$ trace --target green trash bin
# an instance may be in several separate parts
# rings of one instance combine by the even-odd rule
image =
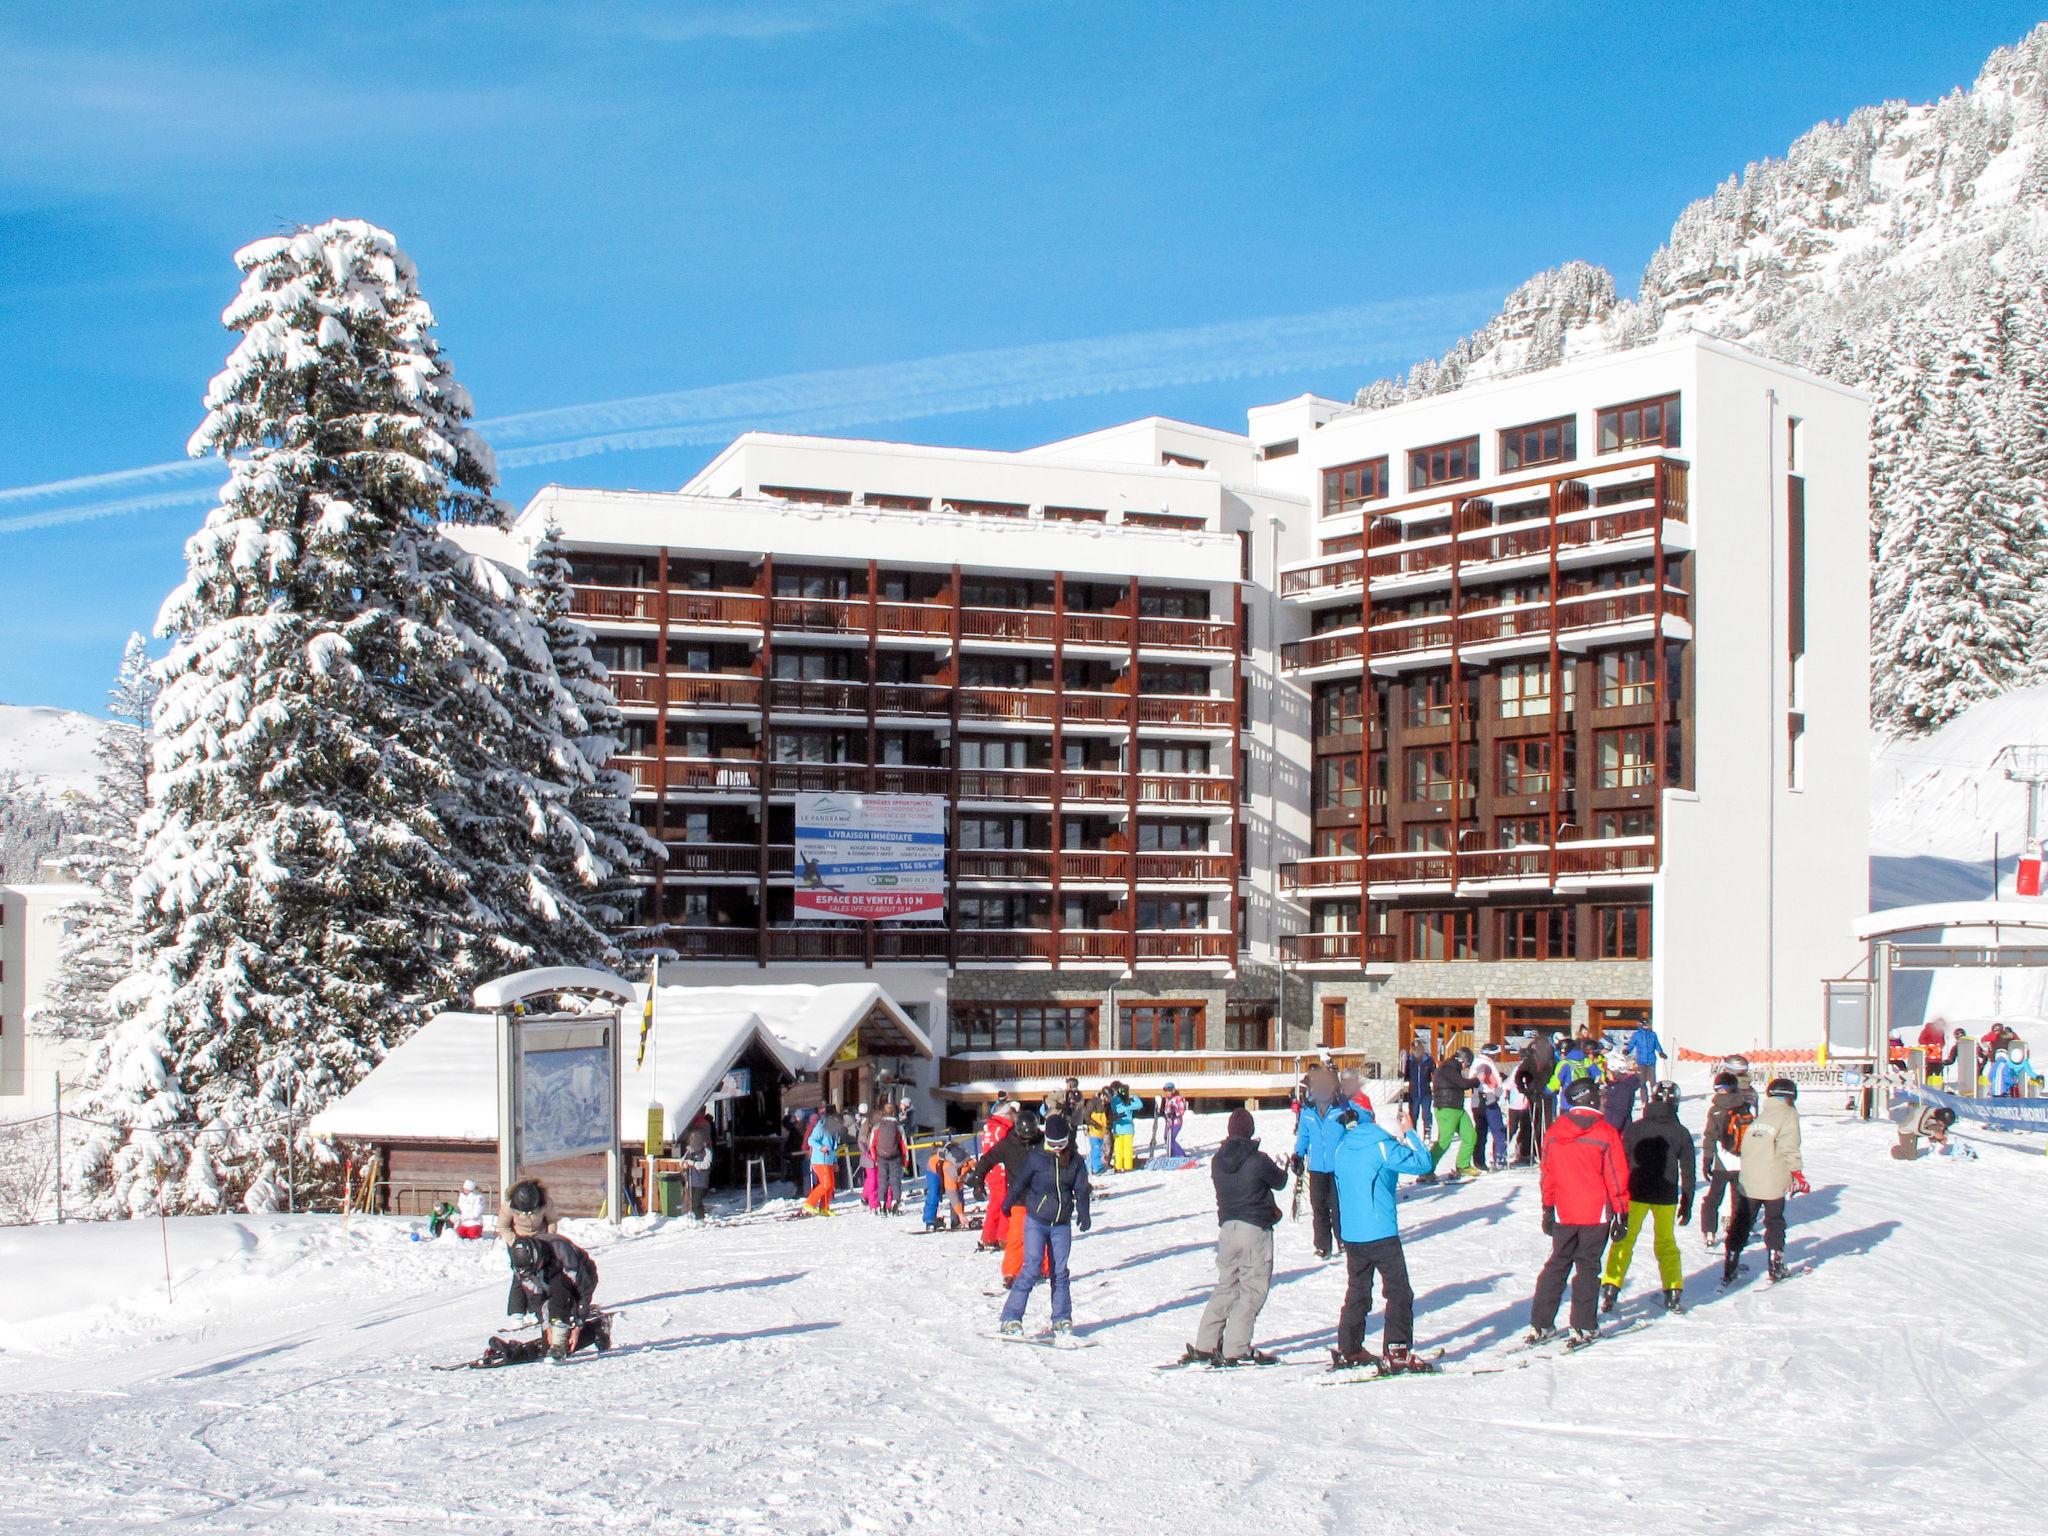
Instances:
[[[656,1177],[656,1209],[658,1214],[664,1217],[680,1216],[684,1209],[684,1175],[676,1172],[663,1172]]]

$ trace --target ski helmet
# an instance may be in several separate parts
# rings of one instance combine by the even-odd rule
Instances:
[[[511,1245],[510,1256],[512,1267],[520,1273],[531,1273],[540,1267],[540,1245],[531,1238],[521,1236]]]
[[[1564,1098],[1570,1107],[1591,1107],[1597,1102],[1598,1088],[1590,1076],[1580,1076],[1572,1079],[1564,1088]]]
[[[1750,1064],[1746,1056],[1738,1053],[1724,1057],[1720,1064],[1720,1070],[1745,1077],[1750,1071]]]
[[[1468,1047],[1460,1047],[1456,1053],[1456,1057],[1461,1066],[1470,1067],[1474,1062],[1474,1056],[1472,1050]]]
[[[1789,1103],[1796,1102],[1798,1095],[1798,1086],[1791,1078],[1779,1077],[1772,1080],[1767,1086],[1766,1093],[1768,1097],[1780,1099]]]
[[[1171,1095],[1175,1090],[1175,1085],[1170,1081],[1164,1085],[1164,1092]]]
[[[515,1183],[507,1195],[507,1202],[514,1211],[526,1214],[538,1212],[546,1202],[546,1194],[537,1180],[526,1179]]]
[[[1956,1112],[1948,1106],[1939,1106],[1933,1112],[1933,1118],[1944,1127],[1949,1127],[1953,1126],[1957,1118]]]
[[[1654,1103],[1676,1106],[1681,1098],[1678,1086],[1674,1081],[1659,1081],[1652,1090],[1652,1099]]]

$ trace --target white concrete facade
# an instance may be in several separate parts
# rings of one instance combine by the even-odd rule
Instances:
[[[0,885],[0,1118],[13,1118],[50,1112],[59,1074],[65,1079],[67,1098],[83,1059],[82,1043],[52,1037],[34,1027],[35,1015],[47,1001],[48,989],[56,973],[65,929],[64,909],[86,892],[83,887],[70,883],[46,882]]]

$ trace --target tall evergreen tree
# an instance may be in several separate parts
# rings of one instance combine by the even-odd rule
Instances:
[[[74,798],[88,820],[59,853],[59,862],[88,893],[67,908],[57,970],[33,1025],[46,1033],[74,1039],[98,1039],[113,1021],[109,995],[135,968],[138,935],[131,890],[143,856],[139,825],[146,807],[150,732],[158,689],[141,634],[130,635],[109,699],[110,721],[100,735],[97,794]]]

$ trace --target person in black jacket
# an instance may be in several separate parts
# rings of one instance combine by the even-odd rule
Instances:
[[[1090,1186],[1086,1159],[1073,1151],[1071,1126],[1064,1115],[1054,1114],[1045,1121],[1041,1144],[1027,1155],[1011,1197],[1022,1207],[1025,1230],[1021,1264],[1011,1284],[999,1329],[1006,1335],[1019,1335],[1030,1294],[1040,1277],[1040,1267],[1049,1255],[1052,1287],[1052,1342],[1060,1347],[1073,1344],[1069,1260],[1074,1229],[1086,1234],[1090,1227]]]
[[[1609,1245],[1600,1290],[1601,1311],[1613,1311],[1629,1268],[1635,1243],[1646,1220],[1652,1222],[1664,1305],[1668,1312],[1682,1311],[1684,1271],[1675,1229],[1689,1222],[1695,1193],[1695,1143],[1678,1118],[1679,1093],[1676,1083],[1668,1080],[1655,1085],[1645,1117],[1627,1124],[1622,1136],[1628,1167],[1630,1205],[1624,1235]]]
[[[1258,1148],[1251,1113],[1240,1107],[1229,1114],[1226,1138],[1210,1163],[1218,1210],[1217,1284],[1200,1320],[1195,1342],[1187,1347],[1181,1363],[1204,1361],[1216,1366],[1277,1363],[1277,1357],[1252,1347],[1252,1330],[1269,1292],[1274,1260],[1273,1230],[1281,1214],[1272,1194],[1286,1183],[1286,1170]]]
[[[609,1320],[594,1309],[594,1296],[598,1281],[598,1269],[589,1254],[573,1241],[555,1234],[515,1238],[508,1253],[528,1311],[542,1316],[546,1326],[548,1359],[559,1362],[588,1339],[604,1350],[610,1343]]]
[[[1733,1071],[1723,1070],[1716,1075],[1700,1149],[1703,1176],[1707,1186],[1701,1204],[1701,1232],[1710,1250],[1721,1244],[1723,1236],[1719,1221],[1722,1199],[1735,1178],[1735,1170],[1721,1155],[1722,1144],[1731,1138],[1731,1122],[1755,1117],[1757,1105],[1754,1089]]]
[[[1523,1066],[1528,1074],[1526,1090],[1530,1097],[1529,1114],[1533,1157],[1540,1161],[1543,1145],[1557,1112],[1557,1101],[1550,1084],[1558,1059],[1555,1042],[1549,1034],[1537,1030],[1525,1056]]]

